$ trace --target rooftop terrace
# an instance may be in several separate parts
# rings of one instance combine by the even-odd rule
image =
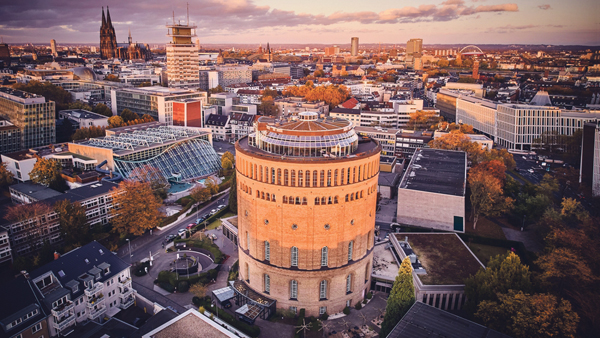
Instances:
[[[408,237],[408,242],[427,274],[416,274],[424,285],[460,285],[464,284],[465,279],[477,272],[483,265],[474,255],[463,242],[458,235],[450,233],[397,233],[395,235],[398,242],[404,242],[406,237]]]

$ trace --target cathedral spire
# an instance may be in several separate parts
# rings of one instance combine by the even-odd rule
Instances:
[[[132,42],[132,40],[131,31],[129,27],[128,31],[129,29],[129,32],[128,41],[130,45]]]
[[[107,23],[111,28],[112,26],[112,24],[110,15],[109,11],[109,7],[107,5],[107,12],[106,10],[107,16]]]
[[[105,14],[104,11],[104,7],[102,7],[102,26],[103,28],[106,24]]]

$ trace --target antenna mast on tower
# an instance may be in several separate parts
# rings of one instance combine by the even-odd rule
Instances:
[[[189,1],[187,4],[187,25],[189,25]]]

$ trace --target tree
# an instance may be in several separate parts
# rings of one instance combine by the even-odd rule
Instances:
[[[36,162],[32,170],[29,175],[33,183],[40,184],[61,192],[64,192],[69,189],[69,188],[64,179],[61,175],[62,168],[60,163],[55,160],[38,157]]]
[[[147,230],[154,228],[160,224],[161,214],[159,210],[161,203],[159,199],[155,197],[149,182],[141,182],[129,180],[125,180],[120,183],[118,188],[112,190],[113,203],[117,207],[111,210],[113,216],[112,221],[113,227],[113,231],[122,235],[131,234],[138,236],[143,234]]]
[[[545,174],[539,186],[539,191],[550,198],[554,195],[553,194],[559,190],[559,186],[558,181],[549,174]]]
[[[103,80],[106,81],[116,82],[120,82],[120,79],[117,75],[109,74],[105,76]]]
[[[227,151],[222,155],[221,160],[223,169],[231,169],[233,166],[234,161],[234,157],[232,153],[228,151]]]
[[[135,180],[143,182],[149,182],[152,190],[155,196],[161,201],[167,198],[170,185],[166,178],[162,174],[159,169],[150,165],[145,165],[135,168],[129,175],[129,179]]]
[[[497,301],[497,294],[507,293],[510,289],[529,292],[532,286],[531,281],[531,275],[528,266],[521,264],[521,259],[515,254],[511,252],[505,255],[498,255],[490,259],[487,268],[481,268],[475,275],[470,277],[465,280],[465,296],[468,298],[465,304],[465,308],[469,313],[474,313],[479,303],[483,301]]]
[[[89,240],[89,234],[90,228],[87,222],[86,213],[86,209],[78,202],[71,203],[69,200],[65,199],[55,203],[54,209],[58,216],[60,227],[61,225],[61,232],[64,236],[65,242],[66,245],[72,248],[86,244]]]
[[[109,107],[102,103],[97,104],[92,110],[95,113],[103,115],[107,117],[112,117],[113,115],[112,111]]]
[[[103,137],[106,135],[104,127],[90,126],[91,127],[77,129],[75,133],[71,137],[73,141],[79,140],[99,137]]]
[[[441,59],[437,61],[437,63],[438,67],[443,68],[445,68],[449,66],[449,62],[447,60]]]
[[[72,102],[72,98],[71,93],[67,91],[61,87],[54,85],[49,82],[45,82],[31,81],[26,84],[18,83],[12,86],[15,89],[20,90],[44,96],[47,100],[56,102],[56,112],[63,110],[68,108],[68,104]]]
[[[205,297],[208,291],[208,290],[207,286],[199,282],[190,286],[189,291],[190,292],[196,296],[196,297],[201,298]]]
[[[567,248],[557,248],[539,257],[535,263],[544,271],[540,276],[542,280],[553,287],[554,291],[562,295],[573,285],[577,285],[582,287],[598,279],[589,267],[574,250]]]
[[[268,96],[267,97],[263,96],[261,99],[261,103],[258,105],[257,109],[262,115],[267,116],[277,116],[278,114],[278,109],[276,105],[275,107],[274,101],[272,97]]]
[[[503,196],[502,183],[497,178],[486,172],[469,172],[468,180],[470,191],[470,198],[473,220],[473,228],[475,229],[478,220],[480,216],[491,217],[495,217],[512,209],[513,198]]]
[[[506,176],[506,167],[502,161],[498,160],[490,160],[488,161],[480,162],[474,166],[470,169],[470,173],[477,173],[488,174],[499,180],[503,186]]]
[[[88,105],[80,101],[76,101],[72,103],[71,102],[68,106],[68,109],[80,109],[90,111],[93,109]]]
[[[0,163],[0,187],[4,187],[10,185],[14,180],[14,176],[7,168],[7,164],[5,163]]]
[[[229,197],[228,201],[229,209],[232,212],[236,214],[238,213],[237,194],[236,172],[234,171],[231,183],[231,188],[229,192]]]
[[[7,207],[7,208],[4,218],[12,222],[19,223],[24,227],[20,235],[20,242],[31,247],[32,251],[34,251],[42,245],[42,233],[44,230],[42,216],[49,214],[52,210],[50,206],[42,202],[35,202],[37,203],[25,204],[21,204]]]
[[[415,301],[414,289],[412,273],[412,266],[409,257],[406,257],[402,262],[388,299],[384,319],[381,325],[380,337],[386,337],[409,309]]]
[[[108,129],[120,127],[125,126],[125,123],[122,117],[120,116],[111,116],[113,117],[109,117],[108,121],[109,127],[108,125]]]
[[[317,69],[313,74],[313,76],[317,78],[322,77],[326,76],[325,75],[325,72],[321,69]]]
[[[224,92],[224,90],[222,86],[221,85],[217,85],[219,86],[209,89],[209,94],[214,94]]]
[[[529,294],[518,291],[511,290],[506,294],[498,294],[498,301],[484,301],[480,303],[476,315],[484,324],[490,328],[504,333],[516,338],[575,337],[579,320],[578,314],[571,310],[571,304],[568,300],[558,299],[550,294]]]
[[[276,90],[268,88],[267,88],[262,91],[262,96],[268,96],[274,98],[278,96],[279,96],[279,94]]]
[[[219,192],[219,187],[215,179],[212,176],[205,179],[204,185],[210,192],[213,195]]]
[[[408,127],[414,130],[420,129],[418,130],[426,129],[436,124],[440,121],[441,117],[432,111],[420,111],[422,110],[409,114]]]
[[[141,117],[137,114],[126,108],[121,112],[121,114],[120,115],[124,122],[128,122],[133,121],[140,118]]]
[[[196,187],[192,189],[190,193],[190,197],[196,202],[198,203],[202,203],[208,201],[211,197],[211,193],[210,189],[207,188],[202,186],[196,186]]]

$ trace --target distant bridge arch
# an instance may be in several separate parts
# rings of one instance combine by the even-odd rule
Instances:
[[[462,48],[459,52],[460,54],[465,55],[482,55],[484,54],[482,50],[478,47],[474,45],[469,45],[467,46]]]

